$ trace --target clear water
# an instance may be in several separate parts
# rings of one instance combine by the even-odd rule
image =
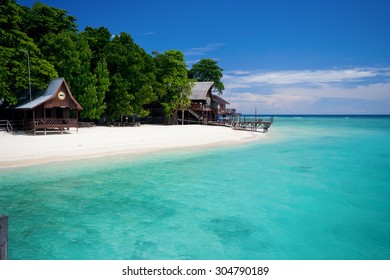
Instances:
[[[390,259],[390,117],[277,117],[265,139],[241,147],[224,147],[203,151],[179,151],[133,159],[129,157],[111,157],[95,160],[48,164],[32,167],[0,170],[0,213],[9,214],[9,259],[278,259]]]

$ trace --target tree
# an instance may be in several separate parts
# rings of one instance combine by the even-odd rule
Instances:
[[[144,105],[157,100],[157,96],[154,90],[155,80],[155,72],[153,60],[144,50],[135,43],[129,34],[123,32],[119,36],[115,36],[114,39],[107,44],[104,50],[108,69],[111,75],[111,81],[110,92],[106,100],[108,108],[107,112],[109,116],[121,117],[124,115],[131,115],[136,114],[144,117],[148,115],[149,111],[144,109]],[[124,106],[119,109],[117,102]]]
[[[42,55],[38,47],[31,38],[27,36],[23,29],[25,25],[26,11],[12,0],[2,0],[0,7],[0,73],[0,100],[2,99],[9,104],[13,105],[17,103],[18,97],[18,93],[24,93],[29,87],[27,57],[29,59],[31,70],[31,86],[38,90],[46,87],[48,81],[58,76],[52,64],[42,58]]]
[[[120,73],[117,73],[111,76],[111,83],[110,90],[106,97],[107,103],[107,122],[110,123],[118,119],[122,120],[122,116],[130,114],[133,110],[131,103],[134,98],[134,96],[130,94],[130,84],[124,79]]]
[[[97,95],[96,93],[97,101],[95,106],[97,112],[94,118],[94,119],[98,119],[99,118],[104,114],[105,110],[107,107],[105,101],[105,97],[108,92],[109,92],[110,80],[109,78],[110,74],[107,68],[107,64],[105,60],[103,59],[99,61],[98,62],[94,73],[96,77],[96,87]]]
[[[109,78],[109,74],[106,63],[103,59],[97,63],[94,73],[89,73],[89,78],[85,79],[85,83],[83,89],[83,93],[79,97],[79,102],[84,108],[79,115],[83,118],[89,119],[91,120],[98,119],[102,116],[105,111],[107,107],[105,101],[106,93],[108,92],[110,83]]]
[[[26,15],[28,20],[28,24],[26,25],[26,29],[27,35],[31,38],[37,43],[47,34],[52,33],[57,34],[66,31],[76,33],[77,31],[76,17],[67,15],[67,11],[48,6],[37,1],[33,6],[31,10],[29,8]]]
[[[224,90],[224,86],[221,80],[223,76],[222,72],[224,70],[217,65],[217,61],[210,59],[201,59],[198,63],[194,64],[193,65],[192,67],[188,72],[190,78],[193,78],[200,82],[205,81],[210,81],[214,82],[213,89],[213,91],[219,93],[217,94],[221,95],[223,90]]]
[[[50,33],[43,37],[41,41],[41,50],[45,57],[54,65],[60,76],[64,77],[66,79],[69,86],[74,87],[73,83],[78,80],[78,77],[83,74],[90,71],[90,61],[92,56],[92,52],[89,48],[87,41],[76,33],[65,31],[57,34]]]
[[[177,123],[177,114],[179,110],[182,112],[182,124],[184,117],[183,119],[184,110],[188,108],[190,104],[190,90],[192,85],[191,81],[187,76],[187,69],[182,52],[175,50],[165,51],[163,54],[155,52],[156,74],[157,83],[159,83],[158,88],[160,99],[162,105],[169,124]]]
[[[105,95],[109,88],[109,73],[107,69],[107,65],[104,59],[98,61],[96,66],[92,72],[90,67],[92,56],[92,52],[85,37],[73,32],[65,31],[58,34],[50,33],[43,37],[41,40],[42,51],[50,62],[54,65],[60,75],[65,78],[73,94],[83,108],[80,114],[81,118],[92,119],[99,119],[102,115],[106,107],[105,100]]]
[[[94,28],[87,26],[83,32],[81,34],[87,41],[90,48],[92,52],[91,69],[95,68],[99,60],[103,59],[105,58],[104,51],[105,46],[110,43],[111,34],[110,33],[108,29],[104,27]]]

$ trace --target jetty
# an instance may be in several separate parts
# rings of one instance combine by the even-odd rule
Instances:
[[[260,118],[251,116],[243,116],[240,114],[236,114],[228,118],[217,121],[209,121],[208,124],[211,125],[225,126],[230,127],[235,130],[242,130],[258,132],[268,132],[268,128],[272,125],[273,121],[273,117],[264,117]]]
[[[190,100],[191,100],[190,106],[178,115],[182,117],[177,120],[183,124],[199,124],[208,125],[225,126],[230,127],[235,130],[243,130],[250,131],[267,132],[273,121],[273,117],[257,117],[257,109],[255,109],[255,115],[243,115],[237,112],[235,108],[226,108],[230,103],[219,96],[212,93],[213,82],[195,82],[193,87],[191,90]]]

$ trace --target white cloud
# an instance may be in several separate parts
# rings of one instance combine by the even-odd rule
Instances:
[[[390,83],[375,83],[377,84],[359,85],[355,87],[350,87],[346,88],[338,85],[330,85],[324,86],[320,88],[306,88],[302,87],[296,88],[283,88],[275,89],[273,93],[278,94],[285,96],[295,95],[304,96],[310,96],[314,98],[323,98],[346,99],[376,100],[377,101],[390,99]]]
[[[230,99],[231,107],[236,107],[241,113],[252,113],[255,107],[266,113],[282,114],[342,113],[390,113],[390,83],[388,79],[390,68],[352,68],[350,69],[310,70],[296,71],[273,71],[267,72],[231,71],[223,79],[225,86],[225,95],[231,95]]]
[[[349,69],[341,69],[319,70],[284,71],[256,72],[251,72],[240,70],[233,71],[224,76],[224,80],[228,83],[233,80],[235,84],[244,86],[249,84],[253,86],[266,85],[280,85],[305,84],[309,84],[336,83],[354,81],[375,77],[379,75],[388,75],[390,71],[384,72],[382,71],[378,72],[378,69],[369,68],[365,69],[355,68]]]
[[[218,49],[225,44],[223,43],[212,43],[202,47],[196,47],[188,49],[184,51],[184,55],[189,56],[198,56],[203,55],[207,53]]]

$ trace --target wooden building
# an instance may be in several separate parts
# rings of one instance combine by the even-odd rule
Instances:
[[[196,118],[195,119],[203,123],[207,123],[207,121],[212,119],[212,94],[211,89],[214,82],[195,82],[191,90],[191,97],[190,95],[191,102],[191,106],[187,109],[188,113],[185,118],[188,120]]]
[[[31,99],[28,93],[20,99],[16,106],[12,107],[6,109],[8,117],[12,122],[21,124],[25,130],[31,130],[35,135],[38,131],[42,131],[45,134],[50,131],[61,131],[61,133],[66,129],[74,128],[78,129],[78,111],[83,109],[73,96],[64,78],[58,78],[49,82],[48,87],[41,91],[34,93]]]
[[[184,123],[188,124],[193,123],[202,124],[206,124],[217,121],[220,119],[225,119],[227,116],[235,114],[235,109],[231,109],[225,108],[229,103],[219,96],[212,94],[212,90],[213,82],[194,82],[191,92],[190,98],[191,102],[189,107],[184,112]],[[163,108],[161,104],[157,102],[154,102],[144,107],[150,111],[150,115],[145,119],[149,123],[163,123],[165,118]],[[181,111],[178,112],[179,122],[182,115]]]
[[[212,95],[212,90],[213,82],[195,82],[193,87],[191,90],[191,105],[187,110],[186,119],[200,122],[205,123],[212,121],[216,121],[221,118],[225,118],[229,110],[225,106],[230,103],[217,95]]]
[[[226,105],[231,104],[219,96],[217,95],[212,95],[213,99],[212,98],[212,102],[213,120],[216,120],[225,119],[227,115],[231,114],[232,110],[235,112],[235,109],[228,109],[227,110]]]

